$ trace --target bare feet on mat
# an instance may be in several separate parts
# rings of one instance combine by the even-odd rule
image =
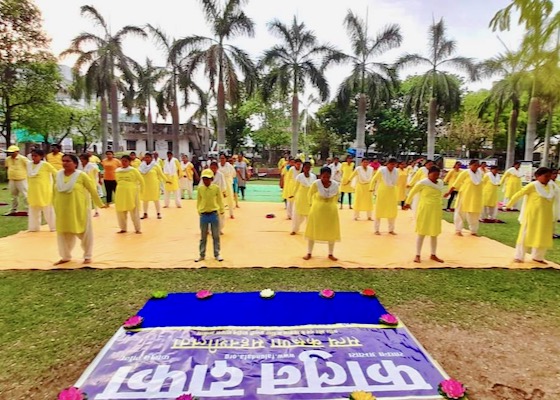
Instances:
[[[92,261],[92,259],[84,259],[83,264],[90,264]]]
[[[139,219],[143,219],[141,220],[146,219],[148,218],[148,215],[147,214],[143,214],[143,216]]]
[[[143,232],[139,231],[134,232],[137,234],[141,234]]]
[[[382,234],[378,231],[377,231],[373,234],[377,235],[381,235]]]
[[[454,234],[457,236],[462,237],[463,236],[462,232],[459,231]]]
[[[524,263],[524,261],[520,259],[514,259],[514,261],[512,262],[517,263]]]
[[[477,233],[471,233],[471,236],[475,237],[479,237],[481,236]]]
[[[368,221],[372,221],[372,218],[368,218]]]
[[[534,262],[544,265],[548,265],[548,263],[547,262],[543,260],[539,260],[533,259]]]
[[[419,255],[417,255],[416,257],[415,255],[414,262],[417,263],[421,263],[421,259]]]
[[[125,230],[121,230],[116,233],[118,234],[122,234],[128,232]]]
[[[236,218],[232,215],[231,214],[230,219],[234,219]]]
[[[358,217],[354,217],[354,221],[358,221]]]
[[[396,232],[392,231],[388,233],[391,235],[397,236],[396,235],[398,234]]]
[[[169,208],[169,206],[165,206],[162,208]]]
[[[95,212],[94,215],[94,217],[99,217],[99,213],[97,212]]]
[[[328,257],[329,260],[334,261],[338,261],[338,258],[334,257],[336,256],[330,255]]]
[[[57,266],[55,265],[60,265],[70,262],[70,260],[62,260],[62,259],[58,261],[53,264],[53,265]]]
[[[290,235],[296,235],[296,232],[291,232]]]
[[[430,259],[433,261],[440,263],[442,263],[445,261],[441,259],[435,255],[431,255]]]
[[[310,260],[312,256],[310,255],[312,254],[308,254],[302,258],[305,260]]]
[[[162,219],[161,215],[159,212],[157,215],[157,219]]]

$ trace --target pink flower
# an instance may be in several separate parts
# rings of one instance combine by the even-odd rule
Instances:
[[[383,324],[393,326],[398,325],[399,321],[398,320],[394,315],[390,314],[385,314],[381,316],[379,321]]]
[[[207,290],[202,290],[196,293],[196,297],[201,300],[207,299],[211,297],[213,294],[211,291]]]
[[[176,398],[176,400],[195,400],[197,399],[190,394],[184,394]]]
[[[371,289],[365,289],[360,293],[364,296],[369,297],[375,297],[376,295],[376,294],[375,290]]]
[[[439,385],[439,389],[440,393],[448,399],[457,400],[462,399],[466,393],[466,389],[462,383],[458,381],[451,379],[442,381]]]
[[[335,296],[335,292],[333,290],[329,289],[325,289],[320,292],[320,296],[324,298],[329,299],[333,298]]]
[[[143,321],[143,317],[136,315],[134,316],[129,318],[123,323],[123,327],[126,329],[131,329],[135,328],[140,327]]]
[[[87,396],[78,388],[74,387],[70,387],[66,389],[65,389],[60,392],[58,396],[58,400],[82,400],[87,399]]]

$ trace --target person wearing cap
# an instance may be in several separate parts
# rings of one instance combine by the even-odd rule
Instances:
[[[10,213],[4,214],[8,216],[13,215],[18,211],[19,201],[19,196],[23,196],[25,208],[27,209],[27,193],[28,189],[27,180],[28,176],[27,171],[27,164],[30,162],[29,159],[19,154],[20,150],[18,146],[12,145],[5,152],[9,155],[5,161],[5,166],[7,169],[7,175],[9,183],[8,186],[12,198],[11,209]]]
[[[201,236],[199,250],[199,257],[194,262],[199,262],[205,259],[208,232],[208,228],[210,225],[213,241],[214,255],[217,261],[223,261],[220,255],[220,227],[219,216],[224,214],[223,196],[222,192],[218,186],[212,183],[215,174],[209,169],[205,169],[201,175],[203,184],[198,186],[197,195],[197,209],[200,216],[200,222]]]
[[[28,232],[36,232],[40,231],[41,223],[41,216],[43,215],[52,233],[56,230],[55,217],[52,201],[53,195],[53,183],[57,173],[56,168],[43,160],[44,156],[43,150],[37,149],[32,150],[32,162],[27,164],[28,186],[28,201],[29,207]]]

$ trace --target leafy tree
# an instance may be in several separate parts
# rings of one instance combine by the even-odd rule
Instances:
[[[357,115],[357,112],[355,108],[351,107],[343,112],[341,112],[339,106],[334,102],[330,102],[320,107],[316,114],[316,118],[320,126],[336,135],[340,143],[346,144],[352,142],[355,138],[356,132],[355,127],[355,123]]]
[[[238,108],[237,107],[226,111],[226,143],[229,149],[235,154],[239,152],[241,146],[245,146],[245,138],[249,135],[250,131],[245,116],[240,113]]]
[[[100,136],[100,122],[99,111],[93,107],[88,109],[81,110],[75,110],[74,125],[74,130],[76,133],[74,136],[74,143],[82,145],[82,151],[86,151],[91,144],[99,140]]]
[[[444,137],[446,140],[446,150],[458,153],[464,149],[470,152],[480,152],[486,142],[493,137],[493,131],[492,124],[484,122],[480,119],[477,113],[468,111],[455,117],[446,127]]]
[[[402,154],[410,152],[421,152],[423,145],[422,134],[418,127],[413,124],[410,118],[405,115],[399,107],[393,106],[379,111],[373,119],[375,129],[375,133],[372,138],[378,152],[386,156],[394,156],[398,158]]]
[[[396,81],[396,75],[392,67],[383,62],[379,62],[377,58],[386,52],[399,46],[403,39],[398,25],[394,24],[386,27],[373,38],[368,36],[367,22],[360,18],[349,10],[345,18],[344,23],[351,41],[353,55],[345,55],[345,60],[352,62],[352,74],[345,79],[338,89],[338,101],[344,109],[348,108],[351,100],[358,96],[358,112],[356,128],[356,140],[358,148],[365,148],[366,109],[368,105],[373,108],[381,102],[388,102],[392,97]]]
[[[65,138],[71,135],[74,127],[78,110],[72,107],[63,105],[55,101],[53,101],[31,108],[26,108],[21,114],[17,126],[26,129],[31,133],[41,135],[46,148],[51,143],[59,143]]]
[[[427,56],[416,54],[406,54],[397,61],[397,69],[426,65],[430,69],[416,80],[409,94],[409,102],[412,106],[412,110],[416,113],[422,110],[425,105],[429,103],[428,114],[428,123],[427,148],[428,158],[433,158],[435,150],[436,120],[442,113],[456,112],[460,106],[460,86],[451,74],[444,69],[448,66],[465,72],[471,80],[477,79],[478,72],[477,67],[473,59],[459,56],[452,57],[456,51],[456,42],[447,38],[444,20],[440,21],[431,25],[428,31],[429,41]]]

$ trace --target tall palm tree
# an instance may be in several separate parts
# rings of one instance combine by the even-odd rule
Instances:
[[[173,56],[185,54],[182,64],[185,66],[185,74],[192,77],[197,70],[202,66],[209,79],[211,87],[215,90],[217,83],[217,114],[218,146],[220,150],[225,149],[225,102],[237,103],[239,96],[238,88],[244,83],[248,93],[252,93],[257,80],[256,69],[248,54],[241,49],[225,42],[228,40],[241,35],[254,36],[254,22],[242,11],[242,7],[248,0],[227,0],[224,6],[217,0],[200,0],[206,19],[212,30],[212,37],[194,36],[186,37],[177,41],[173,47],[172,52]],[[239,78],[239,71],[244,75],[243,83]]]
[[[387,26],[373,38],[368,36],[368,29],[367,22],[355,15],[352,11],[348,10],[344,23],[352,45],[353,54],[345,56],[352,64],[353,68],[351,75],[347,77],[339,87],[337,99],[339,104],[345,108],[350,104],[351,99],[358,94],[358,115],[356,129],[356,140],[358,148],[365,148],[365,137],[366,115],[368,99],[372,106],[377,102],[390,100],[396,81],[396,75],[393,69],[388,64],[378,61],[377,58],[387,51],[400,46],[403,40],[399,26],[395,24]]]
[[[444,20],[431,24],[428,31],[429,39],[428,55],[425,57],[418,54],[406,54],[399,59],[396,64],[398,69],[419,66],[428,66],[429,68],[415,84],[412,89],[416,97],[416,104],[422,103],[422,105],[429,103],[428,116],[428,129],[427,142],[428,158],[433,158],[435,153],[436,120],[440,111],[455,111],[460,105],[460,87],[452,75],[444,69],[448,66],[466,73],[469,79],[473,80],[477,79],[477,66],[473,59],[459,56],[452,57],[456,51],[456,42],[447,38]]]
[[[317,38],[313,32],[307,29],[303,22],[299,22],[295,16],[290,27],[276,19],[267,26],[270,32],[281,39],[282,43],[275,46],[265,52],[260,66],[267,69],[267,74],[264,78],[262,92],[264,99],[267,100],[276,89],[286,98],[290,92],[292,97],[291,121],[292,135],[291,152],[296,155],[298,151],[299,127],[299,93],[303,91],[307,82],[317,89],[323,102],[329,98],[329,85],[324,75],[324,69],[330,62],[343,59],[342,54],[329,45],[320,45]],[[321,59],[322,65],[317,64]]]
[[[85,32],[80,34],[73,39],[69,48],[63,52],[60,56],[73,55],[78,55],[78,60],[74,66],[74,70],[79,70],[83,67],[90,66],[89,71],[98,73],[98,88],[108,96],[111,113],[111,120],[113,139],[113,148],[118,150],[120,139],[119,116],[119,103],[118,94],[121,78],[120,74],[132,86],[134,79],[134,75],[131,70],[132,60],[123,53],[122,43],[125,38],[132,35],[146,37],[146,33],[141,28],[129,25],[122,28],[113,36],[109,27],[102,15],[92,6],[81,6],[81,15],[92,19],[94,25],[101,27],[102,31],[101,35]],[[86,51],[90,46],[94,46],[94,50]],[[92,65],[96,67],[91,69]]]
[[[550,59],[551,53],[548,48],[551,43],[556,37],[556,33],[560,24],[560,13],[553,14],[554,3],[550,0],[513,0],[507,7],[498,11],[490,22],[490,26],[493,31],[499,30],[501,31],[510,30],[511,19],[514,12],[519,12],[519,24],[524,26],[525,32],[522,44],[522,53],[527,66],[532,70],[532,79],[525,146],[525,159],[532,161],[539,115],[540,103],[538,95],[540,75],[545,65]]]

